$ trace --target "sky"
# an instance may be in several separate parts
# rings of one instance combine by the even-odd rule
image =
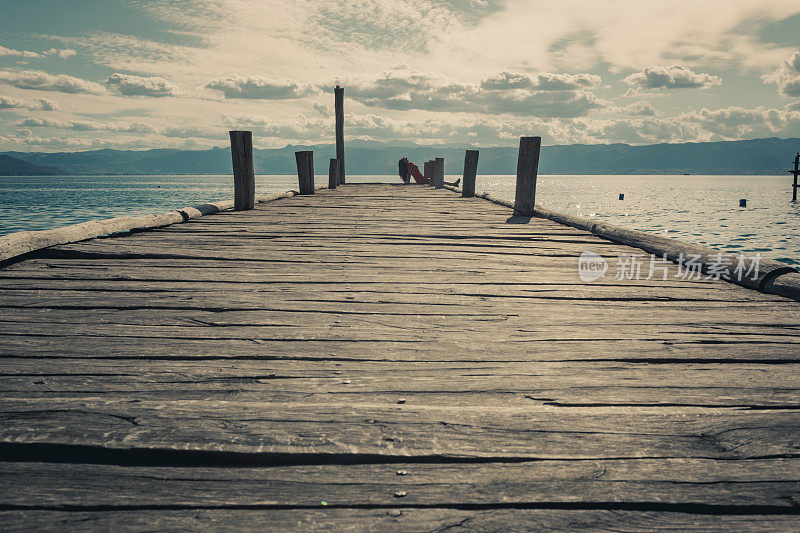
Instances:
[[[72,151],[96,149],[205,148],[228,145],[228,129],[252,129],[256,147],[267,148],[333,142],[333,86],[345,87],[346,137],[368,141],[481,146],[515,146],[520,136],[540,135],[544,144],[641,144],[735,140],[768,137],[800,137],[800,2],[795,0],[381,0],[0,0],[0,151]]]

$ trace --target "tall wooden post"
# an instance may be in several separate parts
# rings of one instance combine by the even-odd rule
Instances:
[[[793,186],[793,196],[792,203],[797,201],[798,177],[800,173],[800,152],[798,152],[795,158],[794,163],[794,170],[788,172],[793,173],[794,177]]]
[[[295,152],[299,182],[299,191],[301,195],[307,195],[314,194],[314,179],[313,156],[313,151],[299,151]]]
[[[340,170],[339,184],[345,184],[345,166],[344,143],[344,110],[343,106],[344,98],[344,89],[337,85],[335,89],[335,119],[336,157],[340,162],[341,172]]]
[[[444,158],[435,158],[434,163],[434,188],[438,189],[443,188],[444,182]]]
[[[234,181],[234,207],[235,211],[250,210],[254,208],[255,196],[255,185],[252,146],[252,131],[230,131],[231,151]]]
[[[330,159],[329,174],[328,189],[336,189],[338,185],[339,181],[339,177],[340,169],[339,158],[335,159]]]
[[[476,176],[479,154],[479,150],[466,150],[463,175],[462,197],[467,198],[474,197]]]
[[[515,216],[529,217],[534,215],[536,185],[541,144],[541,137],[521,137],[518,160],[514,213]]]
[[[432,178],[431,163],[430,161],[426,161],[423,165],[423,176],[430,182],[432,182]]]

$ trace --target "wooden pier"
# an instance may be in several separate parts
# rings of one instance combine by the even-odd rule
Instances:
[[[668,265],[668,279],[615,279],[618,255],[644,253],[548,220],[514,218],[507,207],[429,187],[351,183],[311,195],[282,198],[242,212],[226,211],[158,229],[48,248],[0,271],[0,406],[0,526],[4,530],[234,529],[419,531],[665,529],[797,530],[800,510],[800,332],[798,302],[720,281],[676,279],[676,265]],[[590,250],[609,260],[607,276],[591,283],[578,279],[578,256]]]

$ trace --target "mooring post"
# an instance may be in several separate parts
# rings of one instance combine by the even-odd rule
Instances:
[[[800,152],[798,152],[794,160],[794,170],[788,172],[793,173],[794,178],[793,185],[793,196],[792,203],[797,201],[798,177],[800,173]]]
[[[474,197],[476,176],[479,154],[479,150],[466,150],[463,174],[462,198]]]
[[[514,209],[514,216],[529,217],[534,216],[536,185],[541,144],[541,137],[521,137],[518,159],[516,189]]]
[[[435,158],[434,167],[434,188],[438,189],[443,188],[444,182],[444,158]]]
[[[432,181],[431,165],[431,161],[425,161],[423,165],[423,175],[429,182]]]
[[[335,88],[335,121],[336,157],[340,162],[339,184],[345,184],[345,166],[344,143],[344,89],[338,85]]]
[[[302,195],[307,195],[314,194],[314,179],[313,156],[313,151],[299,151],[295,152],[299,182],[299,193]]]
[[[230,131],[231,151],[234,181],[234,210],[239,211],[254,209],[255,195],[255,185],[252,146],[252,131]]]
[[[339,181],[339,171],[340,167],[338,158],[334,159],[330,159],[329,172],[328,189],[336,189],[338,185]]]

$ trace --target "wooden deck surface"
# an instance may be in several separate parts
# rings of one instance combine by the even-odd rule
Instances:
[[[713,280],[616,280],[617,256],[637,251],[546,220],[510,220],[508,208],[421,186],[347,185],[336,190],[270,202],[243,213],[227,212],[148,232],[59,246],[0,271],[0,529],[217,529],[394,530],[667,529],[800,530],[800,329],[797,302]],[[604,280],[581,283],[576,260],[585,249],[607,256],[611,267]]]

